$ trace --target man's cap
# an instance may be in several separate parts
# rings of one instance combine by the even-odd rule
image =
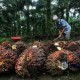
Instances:
[[[58,16],[57,15],[53,15],[53,19],[54,21],[58,19]]]

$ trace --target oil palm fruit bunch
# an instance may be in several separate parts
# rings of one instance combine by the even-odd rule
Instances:
[[[15,51],[19,56],[27,47],[25,43],[21,41],[17,41],[19,42],[15,42],[12,46],[12,50]]]
[[[58,42],[54,42],[54,44],[58,50],[61,50],[66,49],[67,41],[56,41]]]
[[[6,49],[11,49],[11,43],[8,41],[4,41],[6,42],[2,42],[1,45],[2,46]]]
[[[13,70],[16,60],[17,56],[16,53],[15,53],[10,49],[8,49],[2,48],[2,50],[0,46],[0,73],[6,73],[11,71],[12,70]]]
[[[78,50],[80,45],[75,41],[57,41],[59,42],[54,42],[54,45],[60,50],[65,49],[70,51],[74,51]]]
[[[35,41],[33,44],[33,46],[37,46],[39,48],[43,49],[46,56],[50,54],[52,52],[58,51],[57,50],[57,49],[55,45],[54,45],[52,41],[44,42]]]
[[[42,48],[45,43],[40,41],[35,41],[31,44],[34,46],[37,46],[38,48]]]
[[[0,45],[0,51],[4,50],[6,48]]]
[[[77,42],[80,46],[80,40],[76,40],[78,41],[74,41]]]
[[[72,47],[72,51],[76,53],[75,54],[79,57],[80,60],[80,40],[74,42],[73,43],[72,41],[73,45],[72,44],[68,46],[71,47]]]
[[[67,49],[71,51],[75,51],[79,49],[79,47],[80,47],[78,43],[74,41],[75,42],[71,41],[73,42],[68,42],[67,45]]]
[[[50,41],[46,43],[43,45],[43,48],[46,54],[48,55],[52,53],[53,52],[58,51],[57,47],[54,45],[53,41]]]
[[[40,48],[39,48],[36,46],[32,46],[30,47],[23,52],[19,57],[17,60],[15,67],[15,69],[17,74],[23,76],[32,76],[30,75],[34,76],[37,75],[40,70],[43,70],[41,69],[45,66],[44,65],[46,58],[44,52],[44,50]]]
[[[60,74],[66,70],[68,70],[68,69],[72,71],[75,71],[80,69],[80,67],[78,65],[80,64],[80,60],[75,54],[70,51],[64,50],[59,50],[61,51],[57,51],[49,55],[46,63],[47,70],[53,75],[57,75]],[[75,66],[74,67],[74,65],[75,65]]]

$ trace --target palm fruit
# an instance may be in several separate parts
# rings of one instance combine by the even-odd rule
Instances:
[[[33,75],[33,77],[36,73],[37,75],[37,71],[38,73],[41,69],[42,71],[42,69],[44,66],[44,65],[46,58],[44,52],[44,50],[37,47],[37,46],[33,46],[29,48],[24,51],[17,60],[15,68],[17,74],[23,76],[29,76]]]
[[[23,42],[19,41],[15,43],[12,45],[12,50],[14,51],[19,55],[27,48],[26,44]]]
[[[6,73],[11,71],[14,67],[16,60],[17,56],[16,53],[15,53],[10,49],[7,50],[3,48],[1,50],[1,46],[0,48],[0,73]]]
[[[75,71],[80,69],[80,67],[78,65],[80,64],[80,60],[75,54],[70,51],[64,50],[59,50],[61,51],[57,51],[49,55],[46,63],[46,66],[49,72],[53,75],[61,74],[62,71],[63,73],[63,71],[68,69],[72,71]]]

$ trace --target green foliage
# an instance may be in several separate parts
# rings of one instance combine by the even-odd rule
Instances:
[[[78,12],[80,16],[80,0],[75,0],[77,1],[73,0],[39,0],[36,2],[32,2],[32,0],[3,0],[3,6],[6,8],[1,7],[0,16],[0,29],[3,34],[6,34],[2,36],[6,36],[8,37],[15,36],[19,36],[17,35],[25,37],[26,36],[27,38],[31,36],[42,35],[56,35],[57,33],[58,32],[54,29],[54,25],[52,21],[52,15],[57,14],[60,16],[58,17],[64,18],[71,23],[72,27],[72,32],[75,32],[76,34],[76,30],[80,31],[77,29],[79,28],[75,29],[80,26],[80,24],[78,21],[76,24],[76,21],[80,19],[80,17],[76,18],[74,18]],[[68,15],[71,13],[70,10],[70,9],[74,9],[73,16]],[[53,2],[56,4],[51,4],[51,2]],[[35,6],[35,9],[32,9],[34,8]],[[77,26],[76,27],[75,27],[73,26]],[[32,8],[30,8],[31,6]],[[79,33],[78,31],[77,33]],[[72,24],[73,23],[75,24]]]
[[[7,41],[11,41],[11,39],[10,38],[6,38],[0,37],[0,43]]]

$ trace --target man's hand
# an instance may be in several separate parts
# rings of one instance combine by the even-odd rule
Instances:
[[[52,41],[55,41],[59,39],[60,38],[62,38],[60,36],[56,38]]]
[[[58,38],[61,38],[62,36],[63,35],[59,35]]]
[[[61,38],[62,36],[63,35],[59,35],[58,37],[53,40],[54,41],[55,41]]]

